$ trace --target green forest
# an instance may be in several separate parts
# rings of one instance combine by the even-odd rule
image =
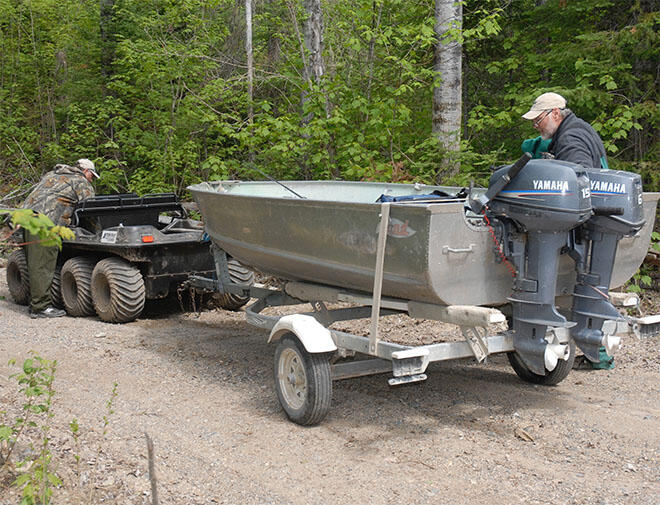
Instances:
[[[521,155],[521,141],[538,134],[521,117],[539,93],[554,90],[567,98],[569,108],[596,128],[605,143],[611,167],[642,173],[646,190],[660,190],[660,105],[660,10],[653,0],[463,0],[461,24],[439,41],[436,31],[436,0],[321,0],[322,74],[311,79],[307,67],[309,49],[302,39],[310,2],[289,0],[137,0],[0,0],[0,195],[20,199],[40,177],[57,163],[71,163],[82,157],[93,159],[103,176],[96,184],[98,193],[134,191],[140,194],[169,191],[185,196],[187,185],[204,180],[231,179],[328,179],[437,182],[465,185],[471,180],[483,184],[492,166],[509,162]],[[437,45],[458,42],[462,56],[460,149],[454,153],[461,170],[451,169],[447,151],[432,129],[433,91],[442,77],[433,68]],[[247,61],[246,40],[251,35],[251,66]],[[251,5],[251,24],[246,23],[246,5]]]

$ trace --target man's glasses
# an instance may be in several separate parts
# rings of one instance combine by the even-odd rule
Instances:
[[[537,120],[533,123],[533,127],[536,128],[540,126],[540,125],[544,120],[552,111],[552,109],[550,109],[541,118]]]

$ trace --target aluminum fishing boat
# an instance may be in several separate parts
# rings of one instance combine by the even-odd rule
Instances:
[[[382,296],[446,305],[500,305],[506,303],[512,289],[512,274],[501,259],[493,237],[494,231],[482,216],[471,211],[466,205],[466,192],[456,187],[366,182],[322,181],[253,182],[233,181],[202,182],[189,188],[203,215],[207,232],[215,244],[245,265],[287,280],[310,282],[368,292],[373,288],[379,221],[384,201],[391,202],[383,268]],[[644,227],[633,236],[624,238],[619,242],[610,288],[619,287],[634,275],[644,258],[649,246],[659,193],[643,193]],[[576,278],[574,260],[562,254],[557,279],[557,295],[571,294]]]

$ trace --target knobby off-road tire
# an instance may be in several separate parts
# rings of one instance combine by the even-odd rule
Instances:
[[[61,266],[58,265],[55,270],[53,274],[53,278],[50,292],[51,298],[51,302],[53,306],[60,309],[64,308],[61,291]]]
[[[92,297],[95,310],[99,317],[105,322],[121,323],[133,321],[142,313],[145,302],[145,289],[144,280],[139,270],[120,258],[110,258],[99,261],[92,274]]]
[[[531,383],[549,386],[557,385],[567,377],[573,366],[576,353],[576,346],[572,339],[569,344],[569,358],[565,361],[560,358],[554,370],[550,372],[546,371],[546,375],[539,375],[529,370],[516,352],[508,352],[507,356],[512,367],[518,376],[523,380]]]
[[[6,270],[6,278],[9,291],[16,304],[23,305],[29,304],[30,298],[30,293],[29,276],[25,252],[21,249],[16,249],[9,255]]]
[[[307,352],[301,342],[292,334],[288,334],[281,339],[276,348],[274,367],[275,385],[279,401],[289,419],[300,425],[315,425],[322,421],[328,413],[331,404],[332,392],[332,383],[329,357],[328,353],[320,354],[311,354]]]
[[[91,278],[95,263],[94,259],[82,256],[79,256],[68,259],[62,267],[60,275],[61,294],[64,307],[69,315],[76,317],[81,317],[94,314],[91,291]]]
[[[254,273],[236,260],[232,258],[228,258],[228,269],[230,278],[234,283],[241,284],[252,285],[254,282]],[[226,310],[238,310],[248,302],[250,298],[249,296],[243,296],[231,293],[215,294],[214,299],[217,305]]]

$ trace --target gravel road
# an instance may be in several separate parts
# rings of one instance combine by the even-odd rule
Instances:
[[[335,382],[331,412],[320,426],[304,428],[288,422],[277,401],[272,378],[273,347],[266,344],[266,333],[247,325],[241,312],[206,311],[200,315],[182,313],[150,314],[136,322],[120,325],[104,323],[95,318],[29,319],[26,308],[12,303],[6,287],[4,269],[0,269],[0,407],[9,418],[19,412],[20,398],[8,359],[23,361],[31,350],[48,359],[57,360],[51,439],[56,471],[64,478],[64,487],[55,491],[53,504],[108,503],[121,505],[151,503],[145,432],[154,440],[158,492],[162,505],[332,504],[656,504],[660,502],[660,337],[626,339],[613,371],[574,370],[558,387],[535,386],[519,381],[504,356],[495,356],[482,366],[466,361],[432,365],[425,383],[390,389],[385,375]],[[18,504],[21,498],[0,478],[0,504]],[[79,445],[70,436],[69,423],[76,418],[82,429]],[[111,415],[106,409],[115,382],[118,388]],[[412,334],[428,328],[410,323],[405,330]],[[25,441],[19,448],[19,455],[30,454]]]

